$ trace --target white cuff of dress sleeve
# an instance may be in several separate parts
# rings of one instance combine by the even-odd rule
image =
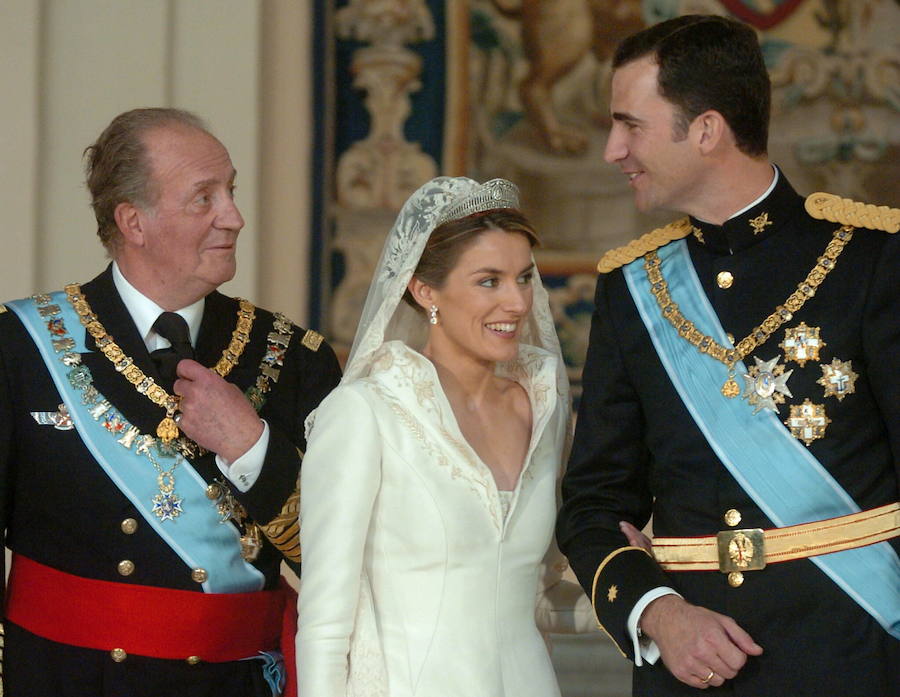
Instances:
[[[230,464],[222,456],[216,455],[216,463],[220,470],[235,486],[242,493],[247,492],[254,484],[259,476],[263,465],[269,442],[269,428],[266,421],[262,420],[264,427],[263,431],[257,442],[246,452]]]
[[[634,661],[636,666],[641,666],[645,661],[650,664],[654,664],[659,659],[660,653],[658,648],[654,641],[643,635],[638,636],[638,623],[646,607],[653,601],[662,596],[672,594],[682,597],[671,588],[662,586],[651,590],[644,594],[634,606],[628,617],[627,624],[627,630],[632,640],[634,648]]]

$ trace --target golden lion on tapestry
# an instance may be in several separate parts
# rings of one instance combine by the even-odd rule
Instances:
[[[551,97],[553,86],[567,74],[592,50],[599,63],[607,60],[618,43],[626,36],[643,28],[640,0],[491,0],[497,10],[505,16],[519,19],[522,44],[530,69],[518,88],[525,113],[537,128],[542,138],[552,150],[562,153],[580,153],[586,149],[589,140],[581,130],[561,122],[556,114]]]

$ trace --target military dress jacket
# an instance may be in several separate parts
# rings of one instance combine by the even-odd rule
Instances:
[[[202,592],[186,563],[162,540],[88,452],[76,429],[61,430],[39,422],[31,413],[56,413],[62,400],[30,336],[13,311],[0,312],[0,529],[4,529],[6,546],[16,553],[63,572],[91,579]],[[270,694],[262,681],[259,662],[199,663],[132,656],[117,664],[107,652],[56,644],[6,621],[4,668],[6,695],[180,695],[236,695]],[[310,341],[305,331],[295,326],[276,382],[272,382],[260,415],[269,423],[269,442],[259,478],[247,492],[232,491],[254,521],[264,525],[276,517],[297,489],[301,454],[305,447],[303,423],[306,416],[337,383],[341,372],[333,352],[325,342]],[[87,336],[82,359],[93,375],[94,385],[128,421],[144,433],[153,434],[164,413],[120,374]],[[106,330],[145,373],[160,381],[155,366],[116,289],[110,267],[81,289]],[[235,329],[238,301],[215,291],[206,297],[196,349],[196,360],[207,366],[215,365]],[[227,380],[244,390],[254,385],[273,325],[273,314],[258,307],[248,344]],[[282,554],[266,539],[253,565],[265,576],[265,591],[278,587]],[[206,482],[225,481],[211,453],[191,458],[190,464]],[[68,328],[70,333],[85,331],[78,326]],[[180,467],[175,472],[177,492]]]
[[[625,656],[635,658],[625,623],[633,606],[649,589],[669,585],[690,602],[732,617],[765,649],[760,657],[751,657],[735,679],[705,693],[753,697],[764,695],[900,695],[900,644],[807,558],[744,573],[742,582],[734,588],[719,571],[665,573],[645,552],[629,548],[617,525],[622,519],[642,528],[652,516],[654,536],[685,537],[712,535],[731,526],[766,529],[775,527],[716,456],[676,392],[636,308],[621,268],[599,276],[574,446],[563,485],[563,504],[557,527],[558,542],[595,605],[600,621]],[[798,312],[743,360],[747,367],[778,357],[780,366],[793,371],[786,383],[792,395],[778,406],[781,421],[806,400],[824,407],[828,420],[823,435],[804,445],[863,510],[897,501],[900,473],[900,235],[857,228],[828,276]],[[725,330],[739,342],[786,300],[814,266],[839,225],[810,217],[803,201],[781,174],[774,190],[766,199],[719,227],[692,218],[693,233],[685,241],[703,290]],[[691,695],[696,691],[673,678],[660,660],[634,669],[634,695]],[[819,357],[804,362],[786,361],[785,332],[802,324],[819,331]],[[822,366],[842,360],[858,377],[842,399],[824,393]]]

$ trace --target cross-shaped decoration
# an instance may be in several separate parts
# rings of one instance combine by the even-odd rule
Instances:
[[[791,405],[790,410],[790,416],[783,422],[790,429],[791,435],[801,440],[808,446],[815,440],[824,437],[826,428],[831,421],[826,415],[824,405],[813,404],[808,398],[800,405]]]
[[[785,329],[785,338],[779,346],[785,351],[785,360],[795,360],[802,368],[808,360],[819,361],[819,350],[827,344],[820,339],[820,327],[810,327],[801,322],[797,327]]]
[[[783,365],[778,364],[779,356],[767,361],[763,361],[754,356],[755,366],[749,368],[748,373],[744,374],[745,388],[742,398],[747,399],[750,405],[754,406],[754,414],[766,408],[778,414],[778,404],[784,403],[786,396],[793,397],[786,383],[793,371],[785,371]]]
[[[773,222],[769,220],[767,211],[753,219],[749,220],[749,224],[752,226],[754,235],[756,235],[763,231],[765,227],[773,224]]]
[[[823,376],[816,382],[825,388],[825,397],[834,396],[841,402],[845,395],[855,393],[855,383],[858,376],[852,369],[851,361],[844,361],[834,358],[831,363],[821,365]]]

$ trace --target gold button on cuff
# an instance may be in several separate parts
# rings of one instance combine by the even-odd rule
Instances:
[[[744,581],[744,576],[742,572],[730,572],[727,576],[728,583],[731,587],[736,588],[742,585]]]
[[[212,483],[207,486],[205,492],[207,498],[211,500],[216,500],[222,496],[223,491],[221,485],[217,483]]]
[[[133,573],[135,569],[135,564],[131,561],[126,559],[119,562],[117,566],[117,570],[120,575],[124,576],[128,576]]]
[[[200,583],[204,583],[208,578],[208,573],[205,569],[201,568],[195,568],[191,573],[191,577],[195,582]]]
[[[121,648],[115,648],[110,651],[110,655],[111,659],[115,662],[120,663],[124,662],[127,658],[127,654],[125,650]]]
[[[716,278],[716,282],[719,287],[723,289],[727,289],[731,287],[734,279],[732,274],[727,271],[722,271],[717,274]]]
[[[193,655],[186,658],[186,662],[190,665],[195,665],[199,663],[200,663],[201,659],[199,656]]]
[[[742,518],[741,513],[735,509],[729,509],[723,516],[725,523],[729,526],[733,527],[737,525],[741,522]]]
[[[121,522],[120,527],[123,533],[130,535],[134,533],[137,529],[138,525],[137,521],[133,518],[126,518]]]

